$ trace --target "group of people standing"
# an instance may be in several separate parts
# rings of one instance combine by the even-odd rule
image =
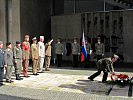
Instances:
[[[53,38],[52,40],[48,40],[46,44],[44,44],[44,36],[40,36],[40,38],[39,42],[37,42],[37,38],[35,36],[32,40],[33,42],[30,46],[29,39],[29,35],[25,35],[25,39],[24,42],[16,41],[16,46],[12,48],[12,46],[11,42],[7,42],[6,45],[6,49],[7,50],[3,51],[3,43],[4,42],[0,41],[0,86],[3,85],[4,67],[6,71],[5,75],[6,81],[6,82],[11,83],[14,81],[11,78],[13,66],[15,69],[16,80],[21,80],[24,78],[20,77],[20,75],[23,68],[23,76],[25,77],[29,77],[28,73],[27,73],[29,65],[29,60],[31,57],[32,61],[32,71],[33,75],[40,75],[38,74],[39,72],[41,73],[43,72],[44,60],[45,62],[45,71],[49,71],[50,64],[51,58],[51,43],[53,42]],[[104,73],[102,82],[103,81],[104,83],[107,79],[108,71],[113,72],[114,72],[113,65],[112,65],[118,58],[118,56],[116,55],[110,58],[103,58],[104,54],[104,45],[105,44],[101,43],[101,40],[98,36],[97,40],[99,41],[95,44],[95,50],[97,61],[98,72],[95,73],[91,76],[87,78],[91,80],[92,80],[100,74],[102,70]],[[81,51],[80,44],[78,43],[76,38],[74,38],[72,45],[71,43],[71,47],[73,58],[73,67],[77,67],[78,66],[78,62],[79,56]],[[57,39],[57,42],[54,47],[57,60],[57,66],[60,67],[61,67],[62,63],[62,56],[64,52],[64,47],[63,45],[60,41],[60,39]],[[86,38],[86,43],[87,57],[88,57],[85,62],[85,63],[89,62],[90,56],[92,51],[91,46],[91,45]],[[21,45],[22,43],[22,47]]]
[[[68,49],[71,49],[72,54],[73,58],[73,67],[78,67],[79,61],[81,51],[81,47],[79,42],[78,44],[77,38],[74,38],[73,42],[71,44],[71,48]],[[54,47],[55,48],[55,52],[57,61],[57,66],[60,67],[61,67],[62,61],[62,56],[64,52],[64,47],[62,43],[61,44],[60,39],[57,39],[57,42]],[[97,61],[102,58],[103,58],[105,49],[104,45],[105,44],[101,42],[101,38],[99,36],[97,39],[97,43],[95,44],[95,55],[96,55],[95,57]],[[90,65],[88,64],[90,61],[90,56],[92,53],[92,51],[94,52],[94,50],[93,51],[92,49],[91,44],[86,37],[85,41],[87,54],[87,59],[85,61],[85,67],[87,67]]]
[[[6,71],[5,75],[6,81],[6,82],[11,83],[14,81],[11,78],[13,66],[15,69],[16,80],[21,80],[24,78],[20,77],[20,75],[23,68],[23,76],[25,77],[29,77],[28,73],[27,73],[29,65],[29,59],[32,58],[32,63],[33,61],[32,67],[32,71],[33,75],[39,75],[38,72],[43,72],[44,61],[45,59],[45,71],[49,71],[51,56],[51,44],[53,40],[48,40],[48,41],[44,46],[44,36],[40,36],[40,40],[37,44],[37,39],[35,36],[32,40],[33,42],[30,46],[29,39],[29,35],[25,35],[25,39],[24,42],[16,41],[16,47],[15,45],[12,49],[12,46],[11,42],[7,42],[6,45],[6,50],[3,51],[3,43],[4,42],[0,41],[0,85],[3,85],[4,67]],[[22,47],[21,45],[22,43]]]

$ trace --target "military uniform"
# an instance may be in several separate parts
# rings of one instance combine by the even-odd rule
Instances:
[[[86,44],[87,57],[87,59],[85,61],[85,67],[88,67],[89,65],[90,55],[91,45],[88,41]]]
[[[55,45],[55,52],[57,59],[57,66],[60,67],[61,67],[62,61],[63,48],[63,44],[59,43],[58,43],[56,44]]]
[[[33,74],[37,74],[38,64],[39,54],[38,45],[34,43],[31,45],[31,52],[33,64],[32,70],[33,72]]]
[[[46,43],[45,48],[45,70],[48,71],[49,71],[50,64],[51,58],[51,48],[52,50],[51,43],[53,41]]]
[[[38,68],[39,72],[43,72],[42,71],[44,64],[45,52],[45,46],[43,42],[38,42],[39,54],[39,70]]]
[[[22,43],[22,47],[23,57],[22,55],[23,61],[23,73],[25,77],[29,75],[27,73],[29,65],[30,53],[30,43],[25,41]]]
[[[4,70],[4,52],[1,48],[0,51],[0,85],[4,84],[3,83]],[[2,42],[1,41],[1,43],[2,43]]]
[[[15,69],[16,79],[19,80],[20,78],[19,74],[20,76],[22,69],[22,51],[21,47],[19,47],[15,46],[13,50],[14,58],[14,65]]]
[[[80,52],[80,45],[77,43],[72,43],[72,49],[73,61],[73,67],[78,67],[78,56]]]
[[[96,42],[95,47],[96,52],[97,60],[101,59],[104,54],[104,49],[105,51],[104,44],[102,43],[97,43]]]
[[[111,59],[112,58],[104,58],[99,60],[98,59],[97,65],[98,71],[89,77],[90,80],[92,80],[96,77],[101,74],[101,72],[102,70],[104,74],[103,77],[102,82],[106,82],[108,74],[108,72],[114,72],[113,63]]]
[[[7,50],[6,48],[4,55],[4,61],[6,66],[7,64],[6,69],[6,80],[7,82],[11,82],[11,78],[13,65],[13,54],[12,50],[8,48]]]

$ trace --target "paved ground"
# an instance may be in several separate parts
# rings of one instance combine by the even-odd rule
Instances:
[[[88,76],[95,72],[95,69],[83,69],[61,68],[63,69],[56,68],[52,68],[51,71],[42,73],[39,73],[41,74],[37,76],[33,76],[29,71],[30,77],[28,78],[24,78],[24,79],[20,81],[14,80],[15,82],[10,84],[8,83],[4,83],[7,85],[0,87],[0,100],[40,100],[38,99],[43,100],[93,100],[91,99],[98,100],[124,100],[126,99],[133,100],[133,97],[128,97],[128,93],[129,87],[128,85],[123,87],[121,87],[117,85],[111,84],[110,82],[106,83],[100,83],[102,76],[97,77],[94,82],[87,80]],[[133,76],[132,70],[131,72],[130,70],[127,72],[121,72],[121,70],[118,70],[120,71],[116,73],[124,73],[130,75],[128,76]],[[14,75],[13,78],[15,78]],[[110,80],[110,78],[107,79]]]

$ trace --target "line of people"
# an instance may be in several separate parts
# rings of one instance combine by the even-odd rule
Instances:
[[[80,52],[81,54],[81,48],[80,43],[78,43],[76,38],[74,38],[73,43],[72,42],[69,46],[67,43],[65,49],[67,49],[66,51],[66,55],[68,56],[71,55],[67,52],[71,52],[73,57],[73,67],[78,67]],[[60,39],[57,39],[57,42],[54,47],[55,48],[55,52],[57,61],[57,66],[60,67],[61,67],[62,63],[62,56],[64,52],[64,47],[62,43],[61,44]],[[97,39],[98,42],[96,43],[94,48],[95,48],[95,53],[96,57],[95,57],[97,61],[102,58],[103,58],[105,49],[104,43],[101,42],[101,38],[99,36]],[[93,49],[92,51],[91,45],[88,41],[87,37],[85,41],[86,42],[85,45],[86,43],[87,58],[85,61],[85,67],[87,67],[90,65],[88,64],[90,61],[90,56],[92,52],[93,51],[94,53]]]
[[[25,77],[29,77],[28,72],[29,63],[29,59],[32,58],[33,65],[32,66],[32,71],[33,75],[39,75],[38,72],[43,72],[44,59],[45,61],[45,71],[49,71],[51,56],[51,43],[53,42],[53,38],[52,40],[48,40],[48,41],[44,46],[44,36],[40,36],[40,40],[37,44],[37,38],[35,37],[31,40],[33,40],[33,45],[32,43],[30,47],[29,39],[29,35],[25,35],[25,39],[24,42],[16,41],[16,46],[12,48],[12,46],[11,42],[7,42],[6,45],[6,50],[3,50],[3,43],[4,42],[0,41],[0,86],[3,85],[4,67],[6,71],[5,75],[6,81],[6,82],[11,83],[13,82],[12,78],[11,78],[13,66],[15,69],[16,80],[21,80],[24,78],[20,77],[20,75],[23,68],[23,76]],[[21,49],[21,45],[22,43],[22,47]]]

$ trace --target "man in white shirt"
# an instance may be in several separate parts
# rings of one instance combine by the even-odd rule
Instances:
[[[40,41],[38,42],[39,52],[39,67],[38,72],[43,72],[42,68],[43,69],[45,55],[45,49],[44,40],[44,36],[40,36]]]

